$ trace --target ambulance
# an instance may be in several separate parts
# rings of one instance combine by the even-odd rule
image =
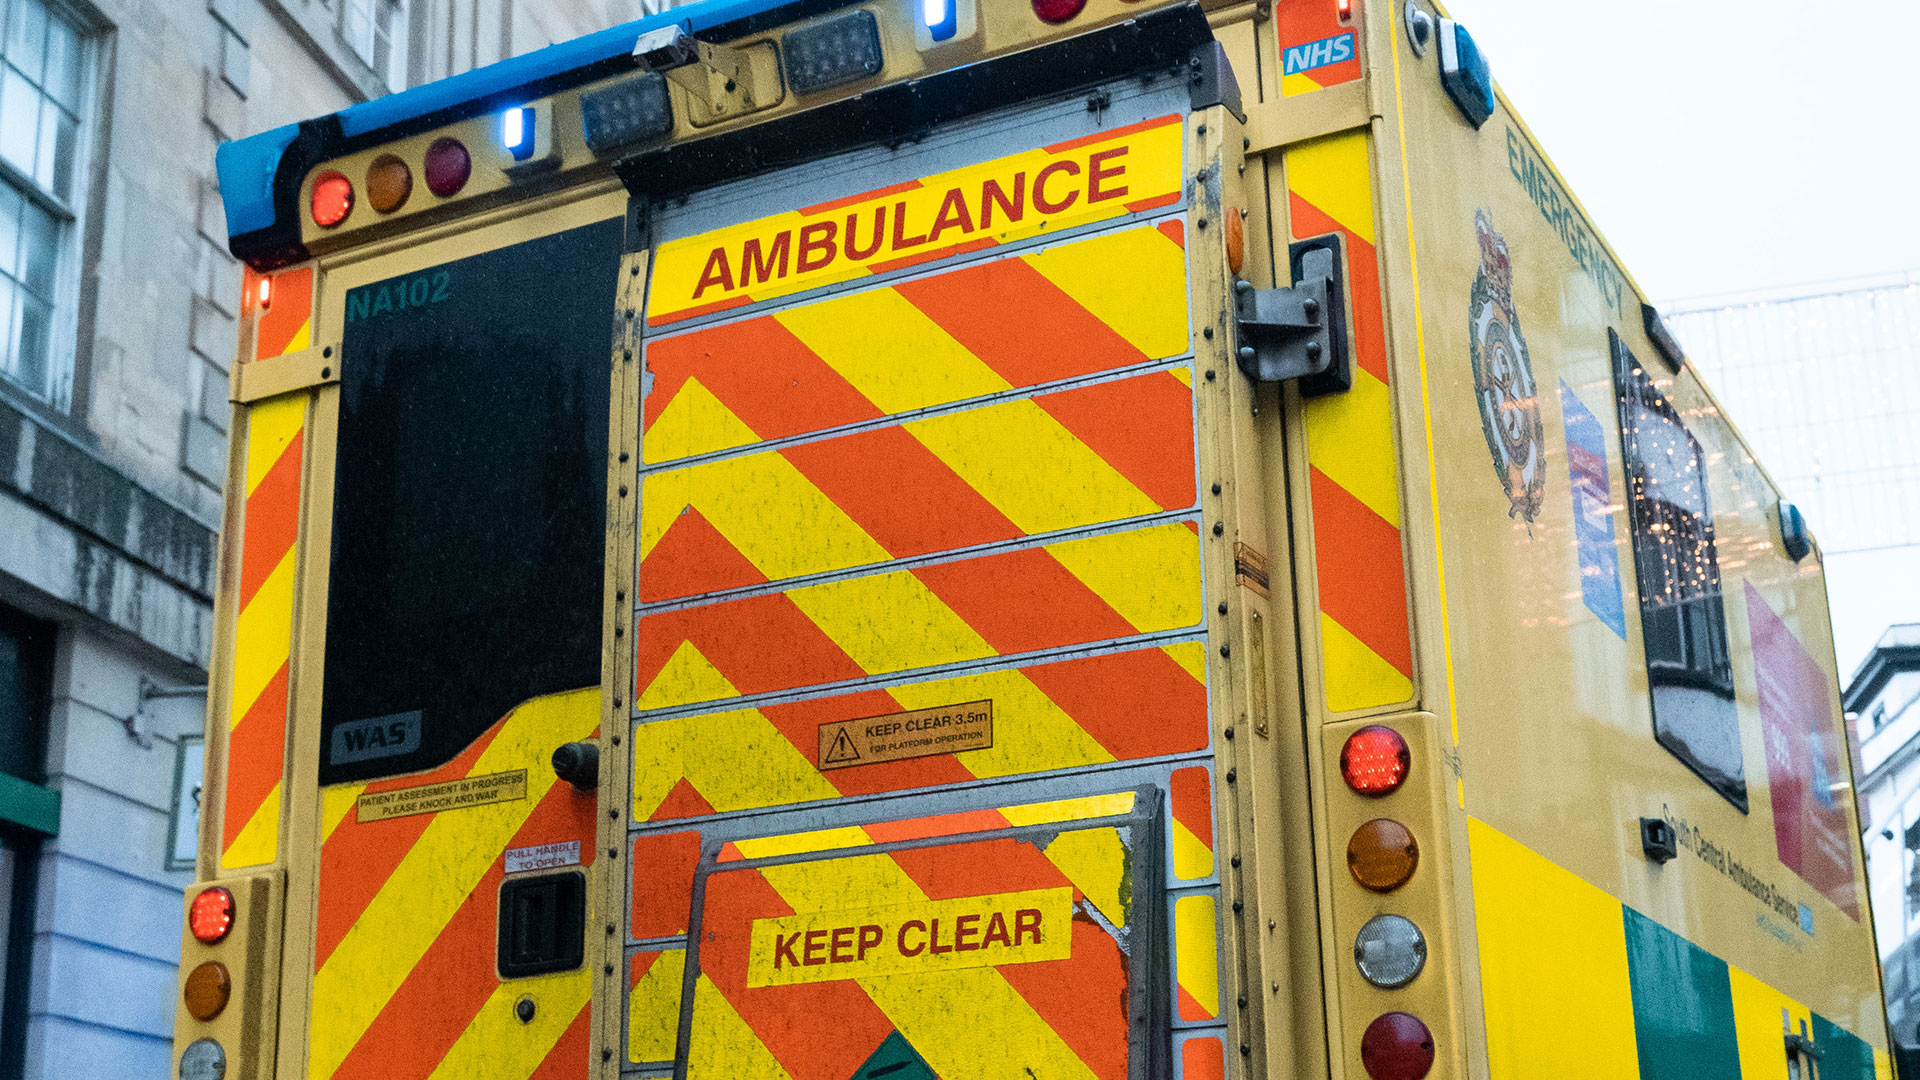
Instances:
[[[248,267],[233,409],[197,882],[187,893],[174,1062],[180,1080],[1111,1080],[1568,1078],[1868,1080],[1892,1074],[1819,548],[1500,91],[1470,32],[1428,0],[709,0],[221,147],[218,164],[232,250]]]

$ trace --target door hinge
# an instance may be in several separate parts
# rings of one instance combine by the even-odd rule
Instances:
[[[1233,283],[1238,365],[1249,378],[1262,382],[1298,380],[1301,394],[1312,397],[1347,391],[1351,386],[1351,362],[1347,330],[1342,239],[1337,233],[1292,243],[1289,251],[1293,285],[1262,290],[1241,279]]]

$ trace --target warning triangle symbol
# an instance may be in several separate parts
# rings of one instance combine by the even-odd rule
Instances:
[[[904,1037],[896,1030],[889,1034],[872,1055],[854,1074],[851,1080],[938,1080],[937,1075]]]
[[[843,764],[860,760],[861,756],[845,728],[838,731],[823,760],[823,764]]]

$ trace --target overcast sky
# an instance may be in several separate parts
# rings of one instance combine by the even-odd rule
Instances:
[[[1454,0],[1447,6],[1487,53],[1496,79],[1644,290],[1661,306],[1689,298],[1920,269],[1920,0],[1698,0]]]

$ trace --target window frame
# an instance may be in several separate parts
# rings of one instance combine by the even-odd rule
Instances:
[[[1655,740],[1744,814],[1749,811],[1749,789],[1732,662],[1731,635],[1718,556],[1708,457],[1676,406],[1613,329],[1609,328],[1609,356],[1616,403],[1628,528]],[[1697,490],[1697,509],[1651,495],[1661,479],[1655,464],[1644,453],[1636,423],[1648,413],[1683,437],[1691,454],[1683,475]],[[1708,752],[1717,743],[1733,750],[1731,761],[1712,761]],[[1695,581],[1673,589],[1675,563]],[[1671,599],[1650,600],[1648,591],[1656,586],[1676,595]],[[1664,539],[1676,534],[1676,524],[1685,530],[1679,544]]]
[[[43,110],[47,102],[70,114],[74,123],[65,199],[10,161],[0,157],[0,183],[53,220],[56,233],[49,295],[35,297],[48,303],[44,384],[38,388],[0,370],[0,395],[38,413],[66,421],[79,396],[76,386],[81,353],[80,326],[87,299],[81,278],[94,185],[95,141],[99,128],[101,58],[107,46],[105,28],[87,12],[63,0],[16,0],[6,6],[9,25],[0,27],[0,48],[11,29],[12,12],[21,2],[37,4],[49,18],[70,27],[74,37],[72,107],[34,83]],[[11,334],[10,313],[0,317],[0,328]],[[23,273],[9,284],[27,290]],[[0,60],[0,81],[9,64]],[[43,65],[47,46],[42,42]]]

